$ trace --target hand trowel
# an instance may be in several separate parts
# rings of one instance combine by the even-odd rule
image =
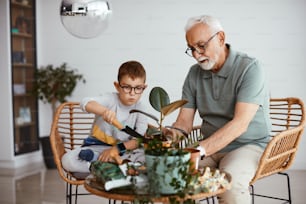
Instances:
[[[112,122],[113,127],[114,126],[121,131],[122,131],[128,134],[133,137],[142,139],[142,140],[145,144],[150,139],[145,138],[144,136],[140,134],[136,131],[130,127],[129,126],[125,126],[125,127],[116,119],[115,118]]]

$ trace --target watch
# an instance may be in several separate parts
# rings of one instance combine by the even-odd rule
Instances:
[[[200,150],[200,155],[202,160],[205,156],[206,154],[206,152],[205,148],[200,145],[195,148],[199,150]]]
[[[119,151],[119,155],[121,156],[126,152],[126,148],[123,142],[118,142],[120,143],[116,143],[118,144],[116,145]]]

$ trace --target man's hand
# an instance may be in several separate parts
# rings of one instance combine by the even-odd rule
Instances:
[[[122,159],[119,155],[119,152],[117,147],[115,146],[112,147],[103,151],[100,155],[98,159],[99,160],[105,162],[116,162],[118,164],[122,164],[123,160]]]
[[[168,139],[166,140],[170,140],[174,142],[175,143],[179,142],[180,141],[186,137],[188,136],[188,134],[184,132],[181,132],[183,131],[176,128],[172,128],[166,127],[167,128],[163,128],[162,131],[165,136]]]

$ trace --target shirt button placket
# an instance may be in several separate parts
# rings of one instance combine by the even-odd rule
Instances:
[[[218,76],[214,74],[212,76],[212,83],[213,91],[212,89],[213,93],[213,96],[215,100],[218,100],[220,96],[219,83]]]

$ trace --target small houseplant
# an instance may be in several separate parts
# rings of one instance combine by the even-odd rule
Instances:
[[[57,107],[58,103],[62,103],[65,102],[67,97],[71,95],[75,88],[78,82],[80,81],[84,83],[86,82],[82,74],[78,74],[76,69],[69,69],[67,63],[63,63],[58,67],[54,67],[50,64],[46,66],[43,66],[36,70],[35,75],[35,79],[34,85],[33,92],[38,98],[40,100],[51,105],[53,116]]]
[[[145,147],[145,151],[146,165],[150,187],[150,193],[155,195],[162,194],[173,194],[182,191],[185,187],[190,176],[189,172],[190,158],[190,153],[179,148],[179,143],[186,133],[182,130],[182,137],[173,139],[164,134],[164,130],[163,121],[165,117],[188,102],[185,100],[178,100],[171,103],[167,93],[162,87],[155,87],[150,91],[149,99],[151,106],[160,113],[159,119],[153,115],[139,110],[133,110],[130,112],[139,112],[151,118],[157,122],[158,126],[150,126],[146,132],[146,137],[150,138]],[[166,128],[175,128],[170,126],[166,126]]]
[[[130,113],[137,112],[144,114],[152,119],[157,122],[157,126],[149,126],[146,132],[146,137],[151,140],[146,148],[146,152],[155,155],[159,155],[168,152],[169,148],[170,147],[174,148],[178,148],[178,145],[181,140],[189,135],[183,130],[170,126],[163,126],[163,122],[166,116],[170,114],[187,103],[187,100],[178,100],[170,103],[170,99],[168,94],[163,88],[159,87],[154,87],[150,92],[149,101],[153,109],[154,109],[160,113],[160,117],[159,118],[151,114],[138,110],[133,109]],[[183,134],[177,138],[173,138],[168,136],[164,134],[163,129],[166,128],[171,128],[179,130]]]
[[[84,83],[86,82],[82,74],[78,74],[77,70],[69,69],[67,63],[62,63],[59,67],[55,67],[50,64],[46,66],[41,67],[35,71],[35,79],[33,89],[33,93],[37,98],[45,103],[50,103],[52,110],[52,116],[53,118],[58,104],[65,102],[67,97],[71,95],[75,88],[78,82],[80,81]],[[49,137],[42,137],[41,140],[42,144],[45,163],[48,168],[55,168],[55,164],[54,164],[52,152],[50,146]]]

